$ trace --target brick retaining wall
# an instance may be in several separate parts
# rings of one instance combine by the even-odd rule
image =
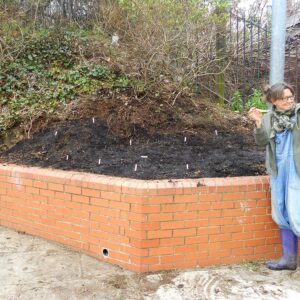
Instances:
[[[280,253],[279,236],[277,227],[272,221],[270,214],[270,197],[268,177],[254,177],[170,180],[148,181],[111,177],[85,173],[9,165],[0,165],[0,225],[38,236],[64,244],[102,260],[134,271],[141,272],[198,267],[210,265],[226,264],[278,257]]]

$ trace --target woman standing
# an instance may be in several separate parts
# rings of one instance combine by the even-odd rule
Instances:
[[[279,82],[265,89],[265,99],[272,104],[272,109],[263,115],[260,109],[251,108],[248,113],[250,118],[255,121],[254,137],[257,144],[262,146],[266,146],[266,167],[270,177],[272,212],[273,221],[279,225],[282,249],[282,257],[277,261],[271,261],[266,264],[268,268],[274,270],[294,270],[297,268],[298,238],[300,235],[300,127],[300,104],[295,104],[295,94],[293,88],[284,82]]]

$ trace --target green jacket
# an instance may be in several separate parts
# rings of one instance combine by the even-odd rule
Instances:
[[[262,124],[260,128],[254,127],[254,136],[256,143],[260,146],[266,146],[266,158],[265,163],[268,174],[273,176],[277,176],[277,171],[275,153],[275,149],[276,145],[274,139],[275,138],[270,139],[271,123],[271,116],[274,109],[274,108],[264,115],[262,120]],[[300,103],[296,103],[296,123],[292,131],[293,143],[293,147],[294,157],[296,168],[299,175],[300,173],[300,130],[299,126],[300,122]]]

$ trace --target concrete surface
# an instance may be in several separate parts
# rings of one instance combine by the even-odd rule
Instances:
[[[189,300],[233,299],[262,300],[287,299],[300,300],[300,268],[295,271],[271,271],[266,269],[263,263],[248,263],[237,265],[205,268],[183,271],[172,271],[141,275],[116,267],[79,253],[72,251],[65,247],[36,237],[19,233],[0,226],[0,300],[28,299],[32,300],[73,299],[115,299],[176,300],[184,299]]]

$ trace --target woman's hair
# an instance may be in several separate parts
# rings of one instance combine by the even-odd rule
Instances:
[[[285,89],[289,89],[294,96],[295,94],[294,90],[292,86],[284,82],[279,82],[272,85],[273,86],[267,85],[264,88],[264,97],[266,101],[271,103],[272,101],[272,99],[280,99],[282,96]]]

